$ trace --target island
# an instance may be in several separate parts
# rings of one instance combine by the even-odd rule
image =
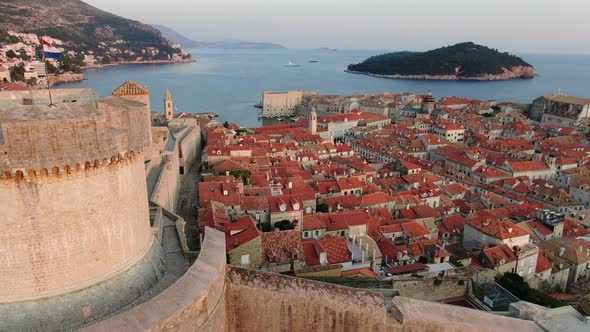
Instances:
[[[470,42],[465,42],[449,46],[443,47],[425,52],[411,52],[407,51],[388,53],[371,57],[360,63],[349,65],[346,72],[395,79],[444,80],[474,80],[491,81],[515,79],[530,79],[534,77],[534,67],[521,58],[511,54]]]

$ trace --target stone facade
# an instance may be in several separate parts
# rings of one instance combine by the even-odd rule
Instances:
[[[262,104],[263,108],[261,116],[264,117],[276,117],[287,116],[295,114],[297,105],[301,104],[303,97],[303,91],[272,92],[264,91],[262,98]]]
[[[261,237],[257,235],[257,237],[245,243],[240,245],[229,252],[229,265],[248,267],[254,269],[259,269],[262,263]],[[249,265],[242,265],[242,255],[249,255]]]

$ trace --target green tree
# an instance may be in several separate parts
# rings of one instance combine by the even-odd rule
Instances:
[[[317,212],[322,213],[328,213],[329,211],[329,205],[326,203],[319,203],[321,204],[317,204],[316,209]]]
[[[25,60],[23,61],[28,61],[32,58],[28,55],[27,54],[26,52],[22,47],[19,51],[19,55],[20,59]]]
[[[12,50],[8,50],[10,51],[5,52],[5,54],[8,58],[12,59],[13,58],[18,58],[18,55]]]
[[[22,63],[17,66],[14,66],[9,69],[10,73],[11,71],[11,76],[14,81],[19,81],[23,82],[25,81],[24,76],[25,71],[24,63],[23,65]]]
[[[550,296],[547,294],[532,288],[529,285],[522,277],[515,273],[506,272],[504,275],[496,277],[496,282],[500,285],[519,298],[519,299],[537,304],[551,308],[560,307],[566,305],[563,302]]]
[[[226,120],[223,124],[223,125],[225,128],[229,128],[229,122],[227,121]]]
[[[294,224],[290,221],[285,219],[286,220],[282,220],[274,224],[274,227],[277,228],[282,231],[287,230],[293,229],[295,228]]]
[[[33,77],[30,78],[26,80],[26,84],[30,86],[33,86],[37,84],[37,78]]]

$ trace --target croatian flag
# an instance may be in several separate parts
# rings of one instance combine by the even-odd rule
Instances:
[[[55,59],[59,58],[61,55],[61,51],[55,47],[50,44],[50,43],[43,39],[41,39],[43,48],[44,56],[46,59],[50,58]]]

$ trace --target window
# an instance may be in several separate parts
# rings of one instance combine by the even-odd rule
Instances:
[[[179,172],[182,176],[184,173],[184,166],[180,166],[179,168]]]
[[[308,238],[309,236],[309,232],[307,231],[306,230],[303,234],[304,239],[305,238]]]
[[[245,255],[241,255],[241,265],[244,266],[249,266],[250,264],[250,254],[243,254]]]

